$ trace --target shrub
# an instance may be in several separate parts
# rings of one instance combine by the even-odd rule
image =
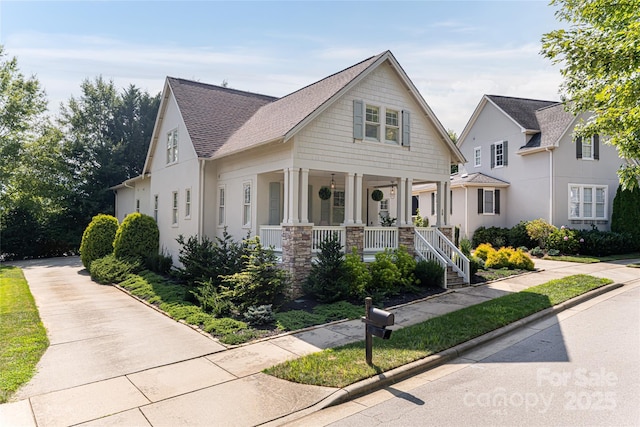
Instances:
[[[157,225],[155,221],[152,217],[135,212],[127,215],[117,230],[114,241],[114,255],[120,259],[134,259],[143,262],[148,256],[159,253],[159,233]]]
[[[550,256],[558,256],[560,255],[560,251],[556,249],[549,249],[547,253]]]
[[[385,252],[380,252],[375,255],[375,261],[370,264],[371,277],[372,277],[368,291],[369,295],[375,300],[391,294],[396,294],[399,290],[399,285],[402,277],[400,271],[394,261],[394,257],[391,250],[385,248]]]
[[[619,185],[613,203],[611,222],[611,231],[618,233],[628,233],[636,238],[640,238],[640,188],[628,189],[623,189]]]
[[[346,255],[344,264],[345,270],[345,279],[349,286],[349,296],[352,298],[361,298],[366,297],[372,278],[371,274],[367,265],[354,247],[351,253]]]
[[[465,238],[464,238],[460,240],[459,250],[468,258],[472,257],[471,256],[471,253],[472,245],[471,241]]]
[[[628,253],[636,251],[640,248],[640,239],[632,237],[633,235],[626,233],[602,232],[596,229],[586,231],[578,231],[577,239],[580,245],[580,254],[584,255],[605,256],[616,254]]]
[[[156,273],[163,275],[167,275],[170,271],[173,264],[173,260],[171,256],[164,253],[153,254],[149,255],[145,260],[145,268]]]
[[[198,282],[204,282],[213,281],[214,286],[219,286],[221,282],[220,276],[235,274],[243,270],[245,259],[244,255],[248,254],[247,240],[237,242],[230,236],[225,227],[222,238],[218,237],[212,240],[205,236],[201,238],[192,236],[185,240],[184,236],[180,235],[176,241],[181,245],[178,258],[183,267],[176,270],[176,274],[187,286],[196,287]]]
[[[580,244],[577,235],[579,234],[574,230],[563,227],[559,229],[557,228],[551,232],[547,238],[546,246],[550,250],[556,250],[563,254],[568,255],[577,254],[580,250]]]
[[[503,246],[508,243],[509,235],[509,229],[505,228],[493,227],[486,228],[483,226],[477,229],[474,233],[472,240],[473,246],[476,247],[484,243],[488,243],[495,247],[499,247]]]
[[[194,289],[190,291],[195,298],[202,310],[211,313],[216,317],[222,317],[230,315],[233,309],[233,305],[230,299],[222,294],[218,289],[218,285],[211,280],[202,282]]]
[[[442,287],[445,271],[443,267],[438,262],[431,260],[421,260],[416,263],[415,272],[417,283],[422,287]]]
[[[415,274],[416,262],[415,258],[410,255],[406,247],[401,245],[392,252],[393,260],[400,273],[400,278],[397,285],[408,290],[410,290],[416,286],[416,278]]]
[[[416,214],[415,218],[413,222],[414,222],[415,227],[428,227],[429,225],[429,221],[428,217],[422,217],[419,209],[416,209]]]
[[[512,248],[503,247],[496,251],[489,252],[485,263],[485,267],[488,268],[498,269],[503,268],[510,268],[511,266],[509,262],[510,257],[514,252]]]
[[[303,291],[312,296],[321,302],[332,302],[344,299],[349,296],[350,290],[349,284],[346,278],[346,271],[342,249],[338,234],[337,233],[329,235],[319,246],[320,250],[318,257],[317,262],[312,265],[310,273],[306,281],[303,285]]]
[[[530,238],[538,243],[538,246],[543,249],[545,248],[548,236],[557,228],[554,226],[549,224],[543,219],[538,219],[527,222],[525,228],[526,226],[527,233]]]
[[[114,216],[101,214],[95,216],[84,231],[82,237],[80,248],[80,256],[84,267],[88,269],[90,265],[93,261],[113,253],[113,245],[115,236],[118,229],[118,220]]]
[[[204,330],[214,335],[222,336],[235,333],[244,329],[247,329],[248,325],[244,322],[232,319],[233,318],[220,318],[222,319],[213,318],[204,324]]]
[[[220,288],[223,297],[229,298],[236,310],[240,313],[247,311],[248,307],[281,302],[290,283],[288,272],[279,268],[277,259],[272,249],[264,249],[257,237],[246,242],[248,246],[248,255],[244,255],[246,268],[241,272],[221,277],[222,281]]]
[[[474,256],[475,256],[481,259],[486,262],[487,258],[490,253],[495,252],[495,250],[491,244],[489,243],[485,243],[478,246],[477,246],[474,252]]]
[[[529,270],[530,271],[534,269],[534,263],[528,255],[524,251],[517,249],[519,250],[514,251],[509,258],[508,262],[512,268]]]
[[[92,279],[101,284],[109,284],[124,282],[130,274],[134,273],[140,269],[140,263],[136,261],[117,259],[113,253],[92,262],[89,267],[89,271]]]
[[[507,245],[513,247],[534,247],[537,243],[529,237],[526,227],[527,221],[521,221],[517,224],[508,231],[508,240]]]
[[[268,304],[269,305],[254,306],[250,306],[247,310],[243,315],[246,322],[250,325],[255,326],[259,326],[271,324],[275,322],[275,316],[272,309],[272,305]]]
[[[485,268],[485,261],[479,257],[473,256],[470,259],[470,274],[472,277],[480,270]]]
[[[532,256],[541,257],[544,255],[544,251],[538,246],[537,246],[531,250],[531,254]]]

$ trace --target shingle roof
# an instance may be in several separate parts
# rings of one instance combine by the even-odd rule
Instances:
[[[476,186],[508,187],[509,183],[505,181],[491,177],[481,173],[473,173],[468,175],[464,174],[463,175],[457,174],[451,175],[450,187],[455,188],[463,185]],[[428,184],[417,184],[412,187],[414,192],[429,191],[436,191],[436,184],[430,183]]]
[[[231,135],[252,117],[261,107],[278,99],[274,97],[236,90],[172,77],[167,77],[168,83],[174,95],[195,149],[198,157],[210,157],[228,140]]]
[[[247,122],[243,124],[215,154],[215,157],[221,156],[240,151],[256,145],[283,137],[297,125],[319,108],[387,52],[371,57],[359,63],[290,94],[274,102],[262,106]]]
[[[520,149],[525,150],[534,148],[555,146],[560,138],[574,120],[574,116],[565,110],[564,104],[560,103],[535,111],[536,116],[541,132],[533,136],[527,144]]]
[[[557,101],[550,101],[521,98],[517,98],[504,96],[486,95],[486,97],[496,104],[501,109],[518,123],[522,128],[530,130],[540,130],[540,128],[536,114],[536,110],[559,104]]]

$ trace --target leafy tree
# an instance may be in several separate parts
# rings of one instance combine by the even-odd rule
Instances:
[[[627,188],[637,187],[640,174],[640,73],[640,0],[553,0],[551,4],[560,7],[556,15],[558,19],[571,25],[568,29],[559,29],[543,35],[542,54],[556,64],[562,64],[561,73],[564,78],[562,86],[562,99],[569,102],[566,107],[574,114],[591,112],[593,116],[576,128],[577,135],[585,137],[596,134],[606,136],[608,143],[617,147],[620,157],[628,161],[619,171],[620,182]]]
[[[451,140],[454,144],[457,144],[458,138],[458,136],[454,130],[448,128],[447,132]],[[457,173],[459,169],[459,165],[455,164],[452,164],[450,173],[452,174]]]

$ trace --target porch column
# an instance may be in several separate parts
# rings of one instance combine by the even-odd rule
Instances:
[[[308,195],[309,197],[308,187],[309,169],[303,168],[301,171],[301,180],[300,185],[301,189],[300,196],[300,219],[301,223],[305,224],[309,223],[308,214]]]
[[[284,199],[283,208],[283,224],[290,224],[289,211],[289,192],[290,192],[289,188],[290,182],[289,178],[290,174],[289,168],[285,168],[283,171],[284,179],[284,196],[283,201]]]
[[[362,178],[362,174],[357,174],[355,178],[355,224],[362,224],[362,182],[363,184]]]
[[[288,199],[289,207],[289,211],[290,219],[289,223],[293,224],[297,224],[300,222],[299,217],[299,174],[300,168],[290,168],[289,179],[290,179],[289,200]]]
[[[406,194],[406,183],[404,178],[400,178],[398,181],[398,189],[396,197],[397,197],[397,226],[402,226],[406,225],[406,200],[405,202],[406,197],[405,192]]]
[[[346,176],[345,195],[345,214],[344,225],[350,225],[354,224],[354,173],[349,172]]]

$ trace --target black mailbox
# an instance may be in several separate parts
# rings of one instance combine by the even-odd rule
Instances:
[[[371,308],[369,312],[368,320],[370,325],[372,325],[384,328],[385,327],[394,325],[394,314],[381,309],[375,308]]]
[[[395,319],[394,314],[377,308],[372,307],[372,298],[368,296],[365,300],[365,312],[366,316],[361,319],[365,324],[365,349],[366,363],[371,366],[372,364],[372,346],[373,336],[379,337],[383,339],[389,339],[391,335],[392,331],[385,327],[394,325]]]

